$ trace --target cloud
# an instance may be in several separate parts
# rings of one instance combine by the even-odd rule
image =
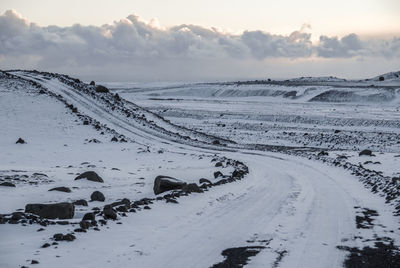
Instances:
[[[390,40],[376,39],[362,40],[354,33],[341,38],[335,37],[321,36],[318,43],[312,44],[311,39],[311,34],[305,32],[311,25],[303,25],[299,31],[295,31],[288,35],[276,35],[261,31],[246,31],[239,35],[222,32],[214,28],[210,29],[193,25],[180,25],[168,28],[161,27],[156,19],[148,23],[142,20],[139,16],[131,15],[114,23],[101,26],[83,26],[78,24],[68,27],[49,26],[42,27],[30,22],[13,10],[9,10],[0,16],[0,68],[38,68],[42,69],[61,68],[69,70],[76,68],[89,70],[104,67],[102,71],[113,70],[117,66],[138,70],[141,66],[147,70],[156,65],[167,66],[169,62],[175,66],[182,65],[188,68],[196,61],[196,71],[200,69],[201,63],[219,62],[218,66],[223,66],[222,62],[239,62],[260,61],[279,58],[292,59],[329,58],[383,57],[388,59],[400,57],[400,38],[394,38]]]

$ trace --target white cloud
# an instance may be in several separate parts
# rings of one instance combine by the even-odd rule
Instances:
[[[103,65],[103,72],[114,72],[122,67],[137,70],[142,66],[146,71],[158,64],[168,69],[168,61],[177,69],[178,63],[186,69],[196,65],[196,72],[201,71],[201,67],[213,62],[219,62],[218,66],[223,66],[223,62],[239,62],[261,61],[278,58],[294,59],[317,58],[336,58],[381,57],[391,59],[400,57],[400,38],[385,40],[378,39],[362,40],[354,33],[340,38],[335,37],[321,36],[319,42],[313,45],[310,34],[303,31],[312,28],[308,25],[303,25],[301,30],[295,31],[289,35],[275,35],[261,31],[246,31],[241,34],[237,35],[221,31],[216,28],[208,29],[200,26],[190,25],[181,25],[168,28],[161,27],[156,19],[148,23],[133,14],[125,19],[101,26],[84,26],[77,24],[70,27],[59,27],[55,26],[41,27],[28,21],[11,9],[0,16],[0,68],[30,68],[49,69],[56,68],[62,71],[98,69]]]

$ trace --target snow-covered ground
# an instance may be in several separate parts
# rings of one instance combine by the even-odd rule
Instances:
[[[49,267],[243,267],[341,267],[367,260],[371,266],[380,263],[381,267],[396,267],[399,262],[400,229],[398,215],[400,174],[399,87],[395,75],[385,76],[392,84],[375,88],[335,78],[319,79],[302,78],[276,84],[226,83],[221,84],[139,83],[108,83],[112,93],[97,93],[93,87],[65,76],[45,73],[16,71],[0,74],[0,182],[12,182],[15,187],[0,186],[0,216],[7,221],[0,225],[0,267],[30,266],[33,259],[40,263],[31,266]],[[73,202],[81,199],[88,201],[88,206],[75,206],[75,216],[67,221],[51,220],[31,224],[23,219],[12,223],[10,212],[23,211],[27,203]],[[213,187],[205,187],[205,192],[182,195],[166,192],[167,197],[158,199],[153,192],[154,178],[160,174],[200,185],[199,178],[211,180]],[[119,211],[117,220],[103,221],[103,206],[123,199],[128,198],[134,211]],[[91,227],[85,232],[76,231],[83,215],[96,210],[97,227]],[[104,183],[73,179],[84,171],[95,171],[103,178]],[[53,245],[55,233],[73,233],[77,240],[70,242],[60,241]],[[93,191],[102,191],[106,202],[89,201]],[[358,156],[361,149],[372,149],[374,156]],[[241,179],[235,179],[240,168],[249,170]],[[48,191],[61,186],[70,188],[71,192]],[[386,245],[394,245],[385,254],[380,251]],[[27,144],[15,144],[18,138],[24,139]],[[317,85],[293,85],[289,83],[313,83]],[[327,99],[318,96],[331,91]],[[350,256],[355,250],[360,250],[359,255]],[[224,176],[214,175],[219,170]]]

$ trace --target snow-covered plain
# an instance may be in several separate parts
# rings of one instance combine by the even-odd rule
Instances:
[[[367,267],[376,267],[376,257],[382,267],[398,267],[400,238],[399,213],[400,137],[399,95],[400,85],[395,73],[385,76],[386,80],[350,81],[333,78],[304,78],[281,82],[261,83],[165,84],[107,83],[112,93],[96,93],[93,87],[65,76],[36,72],[14,71],[0,74],[0,182],[13,182],[16,187],[0,187],[0,214],[7,218],[9,213],[23,210],[27,203],[72,202],[81,199],[90,200],[90,194],[97,190],[105,194],[106,202],[92,201],[86,206],[76,206],[74,217],[66,224],[0,224],[0,267],[30,266],[33,259],[39,262],[38,267],[220,267],[312,267],[350,267],[349,260],[359,265],[360,259],[348,257],[352,250],[370,247],[380,249],[376,242],[392,243],[391,259],[374,251]],[[171,176],[189,183],[198,183],[202,177],[216,183],[220,178],[214,178],[214,172],[220,171],[228,177],[235,172],[234,167],[224,163],[217,168],[215,162],[222,159],[236,160],[245,164],[250,172],[243,179],[209,188],[204,192],[176,198],[177,204],[158,200],[153,192],[154,178],[159,175]],[[118,213],[118,219],[83,233],[74,231],[84,214],[124,198],[151,201],[138,206],[135,213]],[[53,234],[73,232],[77,240],[70,242],[62,241],[41,249],[42,244],[53,243]],[[103,183],[74,179],[79,173],[94,170],[104,179]],[[73,190],[69,193],[48,190],[61,185]],[[372,149],[374,156],[358,156],[361,149]],[[240,252],[232,255],[222,253],[232,249]],[[14,144],[21,136],[27,144]],[[371,177],[370,172],[377,172],[378,179]],[[124,100],[118,101],[115,92]],[[95,219],[103,219],[99,213]]]

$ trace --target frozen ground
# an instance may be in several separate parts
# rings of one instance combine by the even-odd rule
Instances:
[[[62,75],[34,72],[15,71],[0,74],[0,182],[12,182],[16,187],[0,187],[0,267],[36,266],[43,267],[238,267],[339,267],[364,264],[368,267],[398,267],[400,259],[399,246],[400,179],[399,82],[395,73],[384,75],[385,80],[348,81],[334,78],[303,78],[284,81],[199,84],[159,83],[146,84],[126,83],[108,83],[111,93],[95,93],[95,87]],[[75,206],[75,216],[67,221],[49,220],[31,224],[23,218],[10,220],[29,203],[73,202],[81,199],[89,201],[87,206]],[[167,197],[159,198],[153,192],[154,177],[165,175],[200,185],[199,179],[207,178],[214,187],[205,187],[202,193],[181,194],[167,191]],[[132,210],[120,211],[116,220],[103,220],[103,206],[128,197]],[[84,214],[91,211],[96,213],[97,226],[81,232],[78,225]],[[104,179],[104,183],[74,179],[79,173],[94,170]],[[74,233],[76,241],[54,243],[52,236],[57,233]],[[106,202],[90,201],[90,194],[97,190],[104,194]],[[47,191],[60,186],[69,187],[71,192]],[[362,149],[372,149],[373,156],[358,156]],[[16,144],[17,138],[23,138],[27,144]],[[214,178],[218,170],[224,175]],[[241,177],[237,173],[249,169]],[[33,259],[40,263],[31,265]]]

